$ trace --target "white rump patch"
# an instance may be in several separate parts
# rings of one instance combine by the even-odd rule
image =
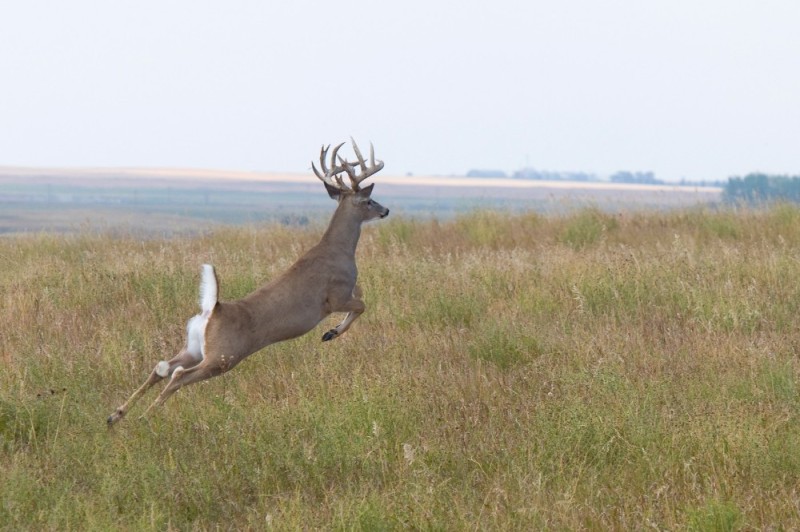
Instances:
[[[209,315],[214,308],[218,300],[218,285],[216,275],[213,266],[205,263],[202,267],[202,279],[200,289],[200,306],[204,315],[208,314]]]
[[[169,363],[166,361],[160,361],[156,366],[155,370],[157,375],[158,375],[163,378],[168,376],[169,367]]]
[[[203,314],[192,317],[187,324],[187,341],[186,350],[196,361],[200,361],[204,357],[205,335],[205,331],[210,315]]]

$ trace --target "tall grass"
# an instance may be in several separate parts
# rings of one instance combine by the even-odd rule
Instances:
[[[390,219],[366,228],[359,250],[360,280],[369,309],[343,338],[323,344],[319,341],[326,324],[308,336],[267,348],[224,376],[183,389],[148,420],[136,419],[156,394],[152,392],[112,431],[104,418],[139,385],[156,362],[180,349],[185,320],[195,312],[200,263],[217,265],[223,299],[239,297],[281,272],[318,239],[321,228],[289,229],[276,226],[221,230],[198,238],[140,241],[133,237],[39,235],[0,239],[0,528],[5,529],[398,529],[785,529],[800,528],[800,407],[797,352],[800,345],[800,210],[785,205],[766,211],[689,211],[611,216],[591,209],[566,216],[508,216],[479,212],[447,222]]]

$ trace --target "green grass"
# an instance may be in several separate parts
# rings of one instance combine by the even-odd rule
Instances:
[[[239,297],[281,272],[320,237],[321,227],[288,228],[280,225],[219,230],[192,238],[140,239],[122,234],[31,235],[0,239],[0,474],[0,530],[316,529],[659,529],[704,530],[799,529],[800,523],[800,400],[798,390],[800,335],[800,210],[785,204],[768,210],[687,211],[609,215],[590,209],[563,216],[470,214],[446,222],[391,219],[365,227],[359,250],[360,279],[368,310],[340,340],[320,343],[327,322],[305,337],[269,347],[224,376],[183,389],[147,420],[137,419],[157,393],[153,390],[111,431],[104,420],[143,380],[156,363],[181,348],[186,319],[196,312],[200,263],[211,262],[218,268],[223,299]]]

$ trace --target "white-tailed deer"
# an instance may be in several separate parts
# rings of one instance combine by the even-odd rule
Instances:
[[[214,268],[203,264],[200,291],[200,313],[188,320],[186,345],[174,358],[157,364],[145,382],[106,420],[110,426],[123,417],[131,405],[156,383],[169,377],[169,382],[145,413],[162,404],[181,387],[225,373],[250,355],[271,344],[301,336],[310,331],[332,312],[347,312],[344,320],[321,337],[323,341],[331,340],[344,333],[366,308],[356,283],[357,273],[355,254],[362,223],[387,216],[390,211],[369,198],[374,185],[360,187],[361,181],[383,169],[383,162],[375,160],[371,145],[369,165],[351,139],[357,162],[352,164],[337,155],[343,143],[332,149],[329,168],[325,161],[330,146],[322,148],[320,156],[321,171],[312,164],[313,171],[323,182],[331,198],[338,200],[338,206],[321,240],[283,274],[240,300],[228,302],[218,300],[218,282]],[[351,183],[349,188],[343,181],[342,174],[347,174]]]

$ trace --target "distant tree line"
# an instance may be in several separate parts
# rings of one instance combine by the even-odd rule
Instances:
[[[514,179],[560,181],[597,182],[606,180],[599,178],[597,174],[587,172],[557,171],[539,170],[531,167],[525,167],[512,173],[510,177]],[[656,178],[653,171],[630,171],[620,170],[609,176],[608,180],[613,183],[623,183],[657,185],[667,184],[663,180]],[[466,177],[491,178],[505,178],[509,177],[503,170],[493,169],[472,169],[467,172]],[[672,183],[685,186],[706,187],[704,186],[725,187],[725,182],[720,180],[712,181],[691,181],[684,178],[678,183]]]
[[[595,182],[601,180],[596,174],[587,172],[559,171],[548,171],[527,167],[513,172],[511,177],[515,179],[561,181]],[[641,172],[619,171],[609,177],[611,182],[620,183],[653,184],[664,184],[662,180],[656,179],[653,172]],[[467,177],[507,177],[506,173],[501,170],[472,169],[467,173]]]
[[[484,169],[473,169],[467,172],[467,177],[492,178],[506,178],[507,174],[502,170]]]
[[[585,172],[565,172],[537,170],[533,168],[524,168],[513,172],[512,177],[516,179],[548,180],[553,181],[599,181],[598,177],[594,174]]]
[[[610,181],[617,183],[653,184],[663,184],[664,181],[655,178],[654,172],[640,172],[620,171],[610,176]]]
[[[762,173],[752,173],[742,177],[730,177],[722,192],[725,201],[733,203],[755,203],[777,201],[785,201],[800,202],[800,176],[770,175]]]

